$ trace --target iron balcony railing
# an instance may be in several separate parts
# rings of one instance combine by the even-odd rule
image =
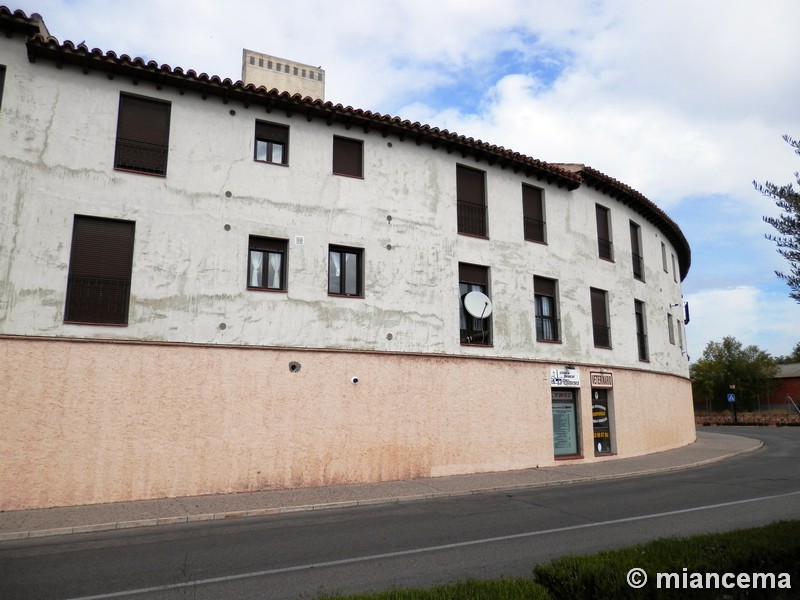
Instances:
[[[65,314],[65,321],[89,323],[127,324],[130,289],[130,280],[74,276],[70,276],[68,280],[67,299]]]
[[[601,325],[593,325],[593,333],[594,345],[598,347],[611,348],[611,344],[610,327]]]
[[[613,260],[613,243],[609,240],[601,238],[598,238],[598,249],[599,257],[605,259],[609,260]]]
[[[458,232],[487,238],[486,210],[485,206],[459,201],[457,207]]]
[[[524,220],[524,236],[526,240],[541,242],[545,242],[545,222],[526,217]]]
[[[643,258],[640,254],[632,253],[633,274],[636,279],[643,280],[644,275],[643,266]]]
[[[161,175],[166,175],[168,152],[168,147],[161,145],[154,144],[132,140],[117,138],[116,148],[115,168]]]
[[[536,316],[535,322],[536,320],[536,335],[537,341],[560,341],[560,322],[557,318]]]

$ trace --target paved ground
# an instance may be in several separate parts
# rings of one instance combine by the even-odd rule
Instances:
[[[405,501],[552,485],[653,473],[699,466],[758,449],[762,442],[751,438],[699,429],[696,442],[682,448],[646,456],[584,464],[568,464],[544,468],[366,484],[342,485],[324,487],[200,496],[30,510],[0,512],[0,541],[26,538],[207,520],[222,519]]]

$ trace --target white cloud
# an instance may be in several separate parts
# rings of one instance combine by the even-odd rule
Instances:
[[[690,357],[694,361],[701,358],[703,350],[709,341],[720,342],[725,336],[733,336],[746,345],[755,345],[775,356],[789,354],[800,339],[800,321],[797,317],[799,306],[782,291],[769,293],[754,287],[743,287],[709,290],[685,296],[690,305],[691,321],[687,329],[688,348]]]

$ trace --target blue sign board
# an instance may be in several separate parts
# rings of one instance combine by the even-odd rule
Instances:
[[[735,394],[731,393],[727,394],[727,401],[730,403],[734,403],[735,401]]]

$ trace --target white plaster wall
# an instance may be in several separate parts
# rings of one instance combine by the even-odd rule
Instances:
[[[7,67],[0,122],[0,300],[0,509],[21,508],[498,470],[553,464],[549,367],[574,363],[585,375],[579,403],[582,448],[592,448],[588,371],[604,368],[614,372],[613,409],[617,457],[662,450],[694,440],[688,366],[679,346],[667,341],[666,312],[680,301],[680,286],[661,267],[661,232],[626,206],[585,186],[572,192],[448,151],[272,110],[167,89],[41,61],[30,63],[20,37],[0,38],[0,59]],[[76,214],[133,220],[136,224],[129,324],[125,327],[66,325],[63,318],[73,219]],[[168,172],[164,178],[113,170],[118,103],[121,90],[172,102]],[[466,347],[459,344],[457,283],[459,261],[489,266],[493,309],[494,347]],[[246,291],[247,242],[249,234],[288,238],[288,293]],[[489,241],[456,234],[456,163],[487,171]],[[327,251],[329,243],[364,248],[365,299],[327,296]],[[563,343],[535,342],[533,275],[558,279]],[[289,166],[268,165],[253,161],[254,122],[259,118],[290,126]],[[544,188],[549,244],[523,240],[521,183]],[[331,174],[333,134],[364,140],[364,179]],[[613,350],[593,348],[588,287],[609,291]],[[597,259],[594,203],[611,208],[616,263]],[[647,283],[632,279],[628,219],[641,224]],[[651,362],[638,361],[633,299],[646,303]],[[291,360],[302,362],[300,373],[289,373]]]
[[[624,205],[585,186],[572,192],[440,149],[305,118],[200,96],[91,72],[87,75],[70,66],[60,70],[46,60],[30,64],[18,37],[0,42],[9,58],[0,124],[11,143],[3,145],[0,177],[12,184],[2,189],[0,267],[5,276],[0,286],[0,333],[6,334],[395,351],[545,359],[640,367],[686,375],[689,369],[679,347],[666,343],[666,310],[680,301],[680,286],[661,270],[660,231]],[[130,315],[127,328],[63,324],[63,311],[74,214],[130,219],[136,222]],[[166,178],[115,171],[113,161],[119,92],[134,93],[171,102],[170,154]],[[457,262],[471,262],[491,267],[494,348],[461,347],[458,336]],[[288,294],[246,291],[247,240],[250,234],[289,238]],[[456,234],[456,163],[487,170],[489,241]],[[329,243],[365,248],[365,299],[328,297],[326,289],[327,250]],[[558,279],[564,343],[543,345],[534,340],[533,275]],[[289,167],[254,162],[253,157],[254,120],[267,119],[290,126]],[[520,186],[523,182],[544,188],[549,244],[543,245],[523,241]],[[343,135],[364,141],[364,180],[331,174],[333,135]],[[608,289],[614,350],[595,349],[592,343],[588,287]],[[611,208],[616,263],[597,259],[594,202]],[[631,275],[628,227],[630,217],[641,224],[647,283],[636,282]],[[636,353],[633,298],[646,302],[651,356],[650,364],[641,364]],[[298,234],[306,243],[293,243]]]

